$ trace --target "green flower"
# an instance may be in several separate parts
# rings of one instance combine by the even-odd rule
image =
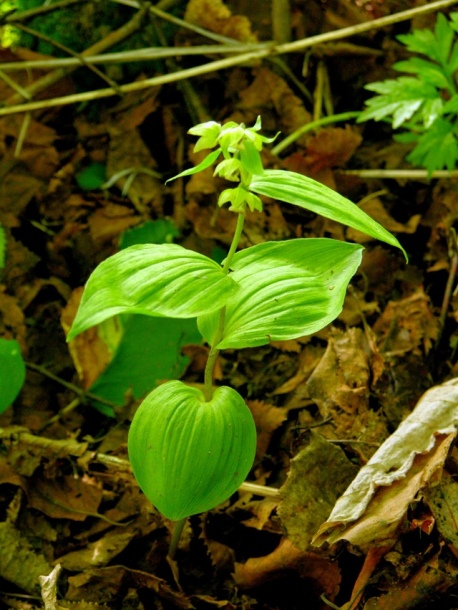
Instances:
[[[220,195],[218,199],[218,206],[220,207],[229,201],[231,205],[229,209],[235,212],[244,214],[246,206],[247,204],[251,211],[255,210],[262,211],[262,203],[259,197],[248,191],[241,185],[232,189],[225,189]]]
[[[188,132],[192,135],[201,136],[195,145],[194,152],[197,152],[204,149],[213,148],[217,145],[219,136],[221,131],[221,125],[213,121],[208,121],[208,122],[197,125],[191,128]]]

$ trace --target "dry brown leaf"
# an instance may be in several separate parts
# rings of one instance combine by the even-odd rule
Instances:
[[[373,331],[383,340],[383,353],[389,352],[394,355],[402,355],[411,351],[415,354],[421,355],[421,347],[427,354],[438,336],[439,324],[431,309],[430,299],[424,292],[421,286],[411,295],[399,301],[390,301],[380,317],[373,326]]]
[[[73,571],[81,571],[85,570],[89,567],[100,567],[104,566],[125,549],[130,542],[138,533],[135,528],[125,528],[121,530],[110,531],[97,541],[89,543],[85,548],[70,552],[59,557],[58,562],[66,569]]]
[[[341,539],[351,540],[355,544],[368,544],[380,540],[382,544],[393,535],[410,502],[440,469],[445,459],[458,423],[458,377],[439,386],[433,387],[424,394],[413,411],[375,453],[370,460],[361,470],[343,495],[337,502],[329,518],[321,527],[314,539],[314,544],[319,545],[326,541],[331,543]]]
[[[189,0],[185,14],[185,20],[206,29],[243,42],[257,42],[257,37],[251,32],[251,24],[247,17],[237,15],[233,15],[229,8],[220,0]]]
[[[88,516],[96,514],[102,498],[102,486],[92,478],[86,475],[76,478],[72,476],[66,476],[52,479],[36,476],[28,490],[28,498],[29,506],[42,512],[50,517],[58,519],[70,519],[76,521],[84,521]]]
[[[155,171],[156,163],[136,128],[125,132],[117,126],[110,128],[110,141],[107,160],[107,177],[111,178],[126,169],[132,168],[138,172],[130,185],[126,194],[138,211],[142,214],[153,208],[160,208],[165,187],[156,177],[140,170],[144,169]],[[129,176],[123,176],[115,183],[121,188],[125,186]]]
[[[312,579],[316,587],[324,593],[328,599],[332,599],[338,591],[341,579],[339,567],[327,558],[314,553],[297,549],[289,539],[283,538],[277,548],[267,556],[249,559],[245,564],[236,563],[234,577],[236,585],[242,588],[250,588],[258,586],[268,581],[284,576],[289,571],[294,571],[304,578]]]
[[[94,327],[85,331],[73,339],[69,344],[69,351],[81,382],[84,389],[89,389],[95,381],[105,369],[112,357],[112,352],[101,336],[98,328]],[[83,286],[74,290],[65,307],[63,308],[61,316],[61,323],[65,333],[67,335],[75,317],[83,292]]]
[[[343,128],[329,128],[320,130],[308,143],[306,154],[304,158],[306,173],[315,175],[325,169],[343,166],[352,156],[362,141],[362,137],[358,130],[348,124]]]
[[[125,230],[140,223],[142,219],[139,215],[134,215],[134,211],[130,207],[112,203],[107,203],[104,207],[96,210],[89,218],[88,222],[91,235],[95,245],[100,249],[103,245],[115,242]]]
[[[255,120],[258,115],[266,115],[268,109],[273,107],[278,117],[282,134],[287,135],[311,121],[311,116],[304,106],[303,100],[296,96],[293,91],[282,77],[263,66],[256,73],[254,81],[244,90],[240,92],[240,101],[238,105],[240,112],[230,117],[237,122],[241,120],[248,122]],[[303,138],[298,140],[299,144],[306,142]],[[249,119],[245,116],[250,112]]]
[[[288,413],[287,409],[270,404],[263,401],[255,400],[247,402],[256,424],[257,434],[257,442],[256,459],[259,460],[264,457],[268,449],[272,435],[279,426],[287,419]]]
[[[332,417],[336,438],[348,438],[348,432],[351,428],[356,415],[363,413],[367,410],[370,391],[371,372],[370,365],[371,351],[366,337],[360,329],[352,328],[345,332],[334,330],[330,338],[325,354],[308,380],[306,386],[310,396],[318,405],[322,419]]]
[[[386,229],[393,233],[402,233],[411,234],[415,233],[420,222],[421,218],[420,214],[414,215],[404,224],[397,221],[388,213],[382,202],[379,198],[371,198],[358,205],[362,210],[379,223]],[[374,239],[366,234],[362,233],[355,229],[349,227],[346,231],[347,238],[358,243],[365,243]]]
[[[430,608],[446,608],[441,602],[446,600],[442,597],[439,601],[440,594],[446,594],[456,585],[458,573],[455,566],[449,564],[445,570],[442,566],[442,561],[437,553],[422,564],[417,571],[396,585],[392,585],[389,592],[383,595],[369,599],[364,606],[364,610],[403,610],[424,607],[425,601]]]

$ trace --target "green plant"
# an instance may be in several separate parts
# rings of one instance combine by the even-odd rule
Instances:
[[[442,14],[438,15],[434,31],[427,29],[418,30],[396,37],[413,53],[417,53],[425,57],[413,57],[396,63],[392,66],[397,71],[409,73],[414,76],[401,76],[397,78],[369,84],[366,88],[379,94],[366,102],[367,107],[358,118],[358,122],[372,119],[379,121],[390,117],[394,129],[401,127],[407,130],[404,134],[397,135],[395,139],[402,142],[413,143],[414,147],[406,158],[413,164],[425,167],[429,174],[435,170],[445,168],[453,170],[458,159],[458,93],[456,85],[456,72],[458,68],[458,44],[454,37],[458,29],[458,12],[450,14],[450,21]]]
[[[216,148],[197,166],[178,175],[188,176],[209,167],[222,155],[214,173],[237,185],[221,191],[218,206],[228,203],[238,218],[230,251],[221,265],[203,255],[174,244],[145,244],[132,246],[103,261],[90,276],[68,339],[116,314],[139,313],[157,317],[196,318],[200,332],[210,347],[202,390],[179,381],[169,381],[152,391],[138,408],[130,429],[128,443],[129,455],[135,476],[148,498],[169,519],[179,521],[193,514],[209,510],[229,497],[245,479],[254,459],[256,439],[255,427],[251,414],[242,397],[231,387],[213,387],[213,369],[220,350],[261,346],[273,340],[287,340],[318,331],[337,317],[341,310],[347,286],[358,267],[362,256],[363,246],[324,238],[311,238],[262,243],[237,252],[244,225],[246,209],[262,211],[261,194],[313,211],[355,228],[403,250],[397,239],[348,200],[321,184],[300,174],[278,170],[263,170],[260,153],[263,144],[274,139],[260,135],[261,122],[259,117],[252,129],[232,122],[222,125],[212,121],[193,127],[189,133],[199,136],[195,150]]]
[[[25,378],[25,365],[21,353],[19,345],[15,340],[0,338],[0,413],[3,413],[14,401],[22,388]]]

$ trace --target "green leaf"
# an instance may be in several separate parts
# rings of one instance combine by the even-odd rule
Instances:
[[[323,238],[308,238],[281,242],[271,242],[260,244],[237,253],[233,259],[231,276],[239,285],[239,292],[228,300],[226,308],[223,339],[215,346],[219,349],[253,347],[263,345],[273,341],[291,339],[318,331],[337,317],[341,311],[348,283],[360,264],[363,248],[359,245]],[[199,329],[209,343],[213,345],[218,323],[217,312],[197,318]]]
[[[21,389],[25,379],[25,365],[21,353],[19,345],[15,340],[9,340],[0,338],[0,413],[3,413],[15,400]]]
[[[367,108],[361,113],[357,120],[359,123],[371,119],[378,121],[389,116],[393,115],[393,128],[397,128],[406,121],[412,118],[415,114],[428,99],[436,99],[440,96],[437,90],[433,85],[412,77],[401,77],[395,80],[387,80],[380,82],[372,83],[366,86],[367,89],[381,94],[365,101]]]
[[[153,221],[147,221],[142,224],[126,230],[121,237],[119,246],[121,250],[133,245],[151,243],[157,244],[172,243],[175,237],[179,236],[179,232],[173,222],[165,219],[160,219]]]
[[[142,398],[160,383],[166,380],[179,378],[190,360],[180,352],[183,346],[190,344],[201,344],[202,338],[197,328],[195,319],[156,318],[142,315],[133,315],[128,317],[123,330],[123,337],[110,363],[90,388],[91,393],[120,406],[124,405],[126,393],[130,390],[134,399]],[[93,401],[93,406],[106,415],[114,417],[115,413],[111,407],[102,403]]]
[[[106,166],[100,163],[93,163],[86,168],[75,174],[75,178],[80,188],[86,191],[100,189],[106,179]]]
[[[451,171],[455,168],[458,161],[458,141],[452,125],[448,121],[441,119],[437,119],[430,128],[430,129],[420,136],[416,146],[409,154],[406,159],[413,164],[427,168],[429,174],[436,170],[446,168]]]
[[[243,165],[246,170],[250,173],[254,175],[261,175],[264,171],[263,165],[261,159],[260,154],[253,143],[248,140],[244,141],[244,147],[240,152],[240,157]]]
[[[94,271],[87,282],[77,314],[67,339],[70,340],[78,334],[110,317],[122,313],[136,313],[154,316],[165,316],[179,318],[191,318],[221,308],[236,289],[236,283],[223,273],[222,269],[218,264],[207,257],[174,244],[157,245],[153,244],[143,244],[129,247],[103,261]]]
[[[221,148],[220,148],[210,153],[205,157],[203,161],[196,166],[192,168],[185,170],[177,175],[167,180],[166,183],[170,182],[179,178],[192,175],[200,172],[204,170],[213,165],[213,164],[221,153]]]
[[[249,188],[256,193],[277,199],[312,211],[325,217],[342,223],[356,229],[382,241],[401,249],[405,256],[405,252],[398,240],[379,224],[349,200],[315,180],[294,172],[288,172],[281,170],[266,170],[262,176],[254,176]]]
[[[401,72],[406,72],[416,74],[422,80],[440,89],[448,89],[449,83],[447,76],[442,68],[436,63],[417,57],[412,57],[407,60],[398,62],[393,65],[394,69]]]
[[[174,521],[209,510],[226,500],[235,492],[246,477],[253,463],[256,446],[256,430],[252,416],[242,397],[233,389],[225,386],[217,388],[211,401],[206,402],[201,390],[184,385],[181,381],[171,381],[158,387],[145,399],[135,414],[129,433],[128,442],[129,457],[135,477],[146,496],[163,515]]]

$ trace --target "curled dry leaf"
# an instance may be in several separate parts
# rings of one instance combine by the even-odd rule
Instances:
[[[402,355],[411,351],[415,354],[421,354],[421,346],[427,354],[438,335],[438,321],[433,314],[429,297],[424,292],[421,286],[411,295],[399,301],[390,301],[380,317],[376,322],[373,328],[374,332],[383,339],[383,352],[389,352],[393,355]]]
[[[229,8],[220,0],[190,0],[187,6],[185,16],[185,20],[196,25],[231,38],[245,42],[257,42],[257,37],[251,32],[251,24],[247,17],[232,14]]]
[[[354,544],[365,545],[383,539],[384,543],[391,535],[420,489],[426,485],[439,471],[446,457],[458,423],[458,377],[432,388],[424,394],[413,411],[383,444],[361,470],[343,495],[337,502],[329,518],[320,528],[314,538],[313,543],[318,546],[326,542],[333,543],[341,539],[349,540]],[[390,517],[390,528],[385,522]],[[398,515],[394,519],[393,510]]]

